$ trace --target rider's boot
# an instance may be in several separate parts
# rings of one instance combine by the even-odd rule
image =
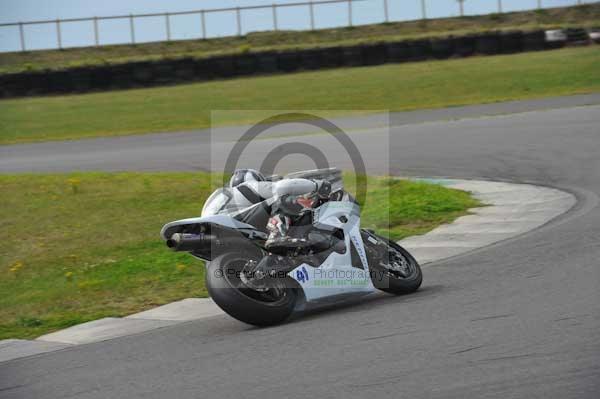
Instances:
[[[290,237],[288,233],[290,228],[291,220],[288,216],[278,214],[270,218],[267,227],[269,234],[267,241],[265,243],[265,248],[272,253],[284,253],[288,250],[302,246],[302,239],[294,238]]]

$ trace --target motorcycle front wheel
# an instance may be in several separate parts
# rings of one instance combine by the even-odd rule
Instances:
[[[422,284],[422,272],[420,266],[414,257],[405,249],[395,242],[378,236],[378,238],[386,242],[388,246],[388,253],[382,256],[370,265],[371,277],[374,286],[382,291],[398,295],[411,293],[417,290]]]
[[[245,267],[249,260],[247,254],[233,253],[225,253],[212,260],[207,266],[206,283],[209,294],[216,304],[229,315],[245,323],[258,326],[267,326],[281,323],[291,315],[295,306],[297,298],[296,289],[292,288],[290,282],[282,279],[270,278],[267,285],[262,288],[251,287],[243,275]]]

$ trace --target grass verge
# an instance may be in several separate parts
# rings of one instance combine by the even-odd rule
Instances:
[[[95,47],[8,53],[0,54],[0,74],[48,69],[53,70],[88,65],[120,64],[135,61],[145,61],[169,58],[188,57],[202,58],[217,55],[302,48],[311,48],[397,40],[427,36],[458,35],[498,29],[545,29],[567,27],[572,25],[598,27],[600,19],[600,4],[590,4],[579,6],[455,18],[449,18],[399,22],[298,32],[298,31],[257,32],[241,37],[232,37],[203,40],[196,40],[150,43],[131,45],[114,45]]]
[[[183,298],[207,296],[202,263],[185,254],[169,252],[157,235],[161,226],[169,221],[199,214],[203,201],[212,192],[211,175],[202,173],[81,173],[71,174],[0,175],[1,220],[0,261],[0,338],[30,338],[87,321],[110,316],[123,316]],[[423,233],[466,213],[469,208],[479,205],[467,193],[425,183],[371,178],[367,202],[363,209],[363,226],[375,228],[397,239],[410,235]]]
[[[0,101],[0,144],[110,136],[206,128],[210,123],[210,110],[302,109],[336,110],[353,110],[357,113],[386,109],[395,111],[443,107],[592,92],[600,90],[600,53],[598,46],[535,53],[401,64],[299,73],[286,75],[228,80],[167,87],[91,94],[20,99]],[[249,120],[232,117],[222,124],[241,124]]]

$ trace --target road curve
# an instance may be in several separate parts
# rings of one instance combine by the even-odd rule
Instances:
[[[0,173],[21,172],[61,172],[77,170],[108,171],[138,170],[143,171],[180,171],[209,170],[222,167],[217,161],[227,155],[231,148],[231,143],[250,127],[238,126],[203,130],[68,141],[10,145],[0,146]],[[535,111],[575,107],[600,104],[600,93],[582,95],[470,106],[396,113],[389,115],[378,114],[355,117],[334,118],[333,122],[350,134],[366,133],[360,141],[359,135],[352,135],[365,157],[377,158],[382,148],[375,148],[383,126],[392,125],[392,166],[401,166],[416,169],[421,166],[410,162],[399,164],[400,157],[404,158],[408,152],[401,149],[411,148],[417,138],[432,138],[438,142],[438,148],[443,148],[448,140],[440,140],[435,133],[422,135],[421,131],[429,131],[431,124],[438,126],[435,130],[439,132],[439,125],[452,120],[469,119],[529,112],[534,112],[523,119],[529,123],[536,124]],[[304,124],[294,123],[273,127],[259,137],[268,141],[261,140],[257,148],[258,153],[245,159],[246,168],[262,158],[266,150],[278,144],[290,141],[297,134],[315,133],[321,130]],[[328,153],[332,165],[343,167],[350,166],[343,157]],[[503,142],[504,135],[496,135],[490,144],[497,145],[498,141]],[[313,139],[311,144],[330,146],[327,141]],[[293,170],[307,165],[289,163],[285,166]],[[387,173],[387,156],[379,169]],[[421,157],[423,151],[416,151],[415,155]],[[439,172],[438,164],[430,165]],[[449,129],[454,129],[456,125],[451,124]]]
[[[600,210],[597,205],[600,192],[600,106],[594,105],[471,119],[408,124],[392,121],[390,172],[405,175],[495,179],[549,185],[574,192],[579,201],[574,209],[554,222],[525,236],[426,268],[423,288],[416,294],[402,297],[380,296],[372,300],[298,318],[284,325],[262,329],[250,327],[225,316],[169,327],[139,335],[91,344],[0,364],[0,398],[105,398],[109,397],[148,398],[182,397],[223,398],[369,397],[454,398],[476,397],[505,398],[596,398],[600,389]],[[364,157],[378,157],[369,150],[379,131],[352,134]],[[1,161],[0,171],[16,170],[9,162]],[[191,169],[206,167],[197,158],[190,161]],[[310,138],[317,147],[325,138],[317,135]],[[272,145],[284,139],[272,137],[264,142]],[[48,154],[48,161],[57,162],[57,156]],[[35,147],[21,146],[21,152]]]

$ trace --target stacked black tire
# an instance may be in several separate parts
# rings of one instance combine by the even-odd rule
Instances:
[[[167,85],[233,77],[316,70],[330,68],[380,65],[386,63],[410,62],[431,59],[443,59],[476,55],[510,54],[525,51],[535,51],[561,47],[547,42],[543,30],[530,31],[498,31],[467,35],[348,46],[275,52],[247,53],[203,59],[186,58],[101,66],[72,68],[62,71],[25,72],[0,76],[0,97],[16,97],[32,95],[75,93]],[[583,29],[571,28],[564,31],[567,38],[566,43],[583,44],[590,43],[588,33]]]

